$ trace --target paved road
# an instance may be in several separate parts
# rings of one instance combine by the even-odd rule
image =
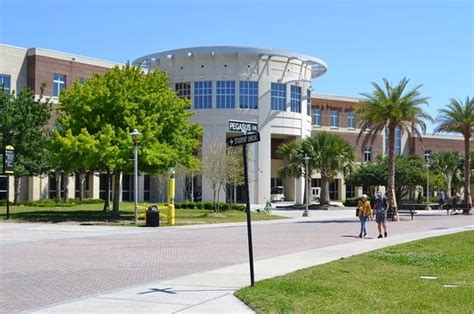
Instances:
[[[140,285],[148,282],[165,280],[241,263],[248,262],[246,228],[244,224],[153,229],[137,228],[49,225],[35,224],[0,224],[2,233],[0,286],[1,292],[1,311],[7,313],[12,312],[29,311],[94,295]],[[347,212],[335,214],[339,219],[326,221],[318,220],[318,214],[313,212],[309,219],[294,219],[286,221],[254,223],[253,227],[255,260],[259,260],[282,255],[357,241],[368,241],[354,237],[358,232],[358,221],[354,218],[343,218],[353,216]],[[413,220],[389,224],[389,236],[468,225],[473,223],[472,216],[434,214],[417,217]],[[369,223],[369,235],[376,236],[375,223]],[[328,219],[330,214],[324,213]]]

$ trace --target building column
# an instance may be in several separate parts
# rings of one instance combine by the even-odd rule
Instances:
[[[74,199],[75,197],[75,176],[73,175],[71,176],[66,174],[68,177],[68,183],[67,187],[68,191],[67,199]]]
[[[137,197],[138,202],[143,203],[144,201],[144,175],[139,175],[138,180],[138,199]]]
[[[28,195],[27,200],[30,201],[36,201],[41,199],[41,181],[40,177],[36,176],[32,176],[28,177]]]
[[[89,196],[94,199],[99,199],[100,197],[100,174],[98,173],[93,173],[89,175]]]

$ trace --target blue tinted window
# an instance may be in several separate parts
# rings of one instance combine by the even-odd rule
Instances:
[[[58,96],[60,95],[61,91],[65,89],[66,87],[66,75],[60,74],[54,74],[53,81],[53,96],[59,97]]]
[[[197,81],[195,82],[194,83],[194,108],[197,109],[201,109],[212,108],[212,81]]]
[[[349,111],[347,117],[347,122],[348,128],[355,128],[356,123],[355,119],[355,115],[353,111]]]
[[[395,143],[394,141],[395,154],[401,154],[401,130],[399,126],[398,125],[395,129]],[[385,131],[385,155],[388,155],[389,151],[389,131],[387,128]]]
[[[313,111],[313,125],[316,126],[321,126],[321,109],[319,108],[315,108]]]
[[[216,108],[235,108],[235,81],[217,81],[216,84]]]
[[[6,93],[10,93],[11,85],[11,77],[10,75],[0,74],[0,89],[3,88],[3,91]]]
[[[271,109],[274,110],[286,111],[286,84],[276,83],[271,83]]]
[[[240,101],[240,108],[247,109],[258,109],[258,82],[256,81],[240,81],[239,83]]]
[[[311,90],[309,89],[307,89],[307,115],[310,116],[311,116]]]
[[[298,86],[291,85],[290,88],[290,97],[291,111],[301,113],[301,88]]]
[[[339,127],[339,111],[337,110],[331,110],[331,127]]]

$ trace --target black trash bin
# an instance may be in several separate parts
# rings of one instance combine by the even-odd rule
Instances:
[[[153,205],[149,206],[146,212],[146,226],[151,227],[159,227],[159,213],[160,213],[158,208],[156,205]]]

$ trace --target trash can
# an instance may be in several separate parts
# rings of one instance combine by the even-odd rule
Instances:
[[[153,205],[149,206],[146,212],[146,226],[151,227],[159,227],[159,216],[160,212],[157,206],[156,205]]]

